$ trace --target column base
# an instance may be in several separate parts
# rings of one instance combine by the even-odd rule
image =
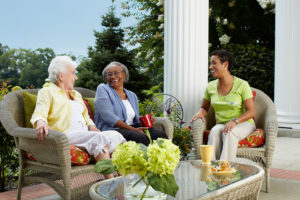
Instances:
[[[300,124],[293,124],[279,123],[278,134],[279,137],[287,137],[296,138],[300,138]]]

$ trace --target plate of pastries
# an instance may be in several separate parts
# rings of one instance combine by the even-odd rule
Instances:
[[[220,176],[227,176],[232,174],[236,172],[236,169],[232,168],[229,162],[225,160],[222,160],[220,161],[218,166],[212,166],[211,168],[211,172],[213,175]]]

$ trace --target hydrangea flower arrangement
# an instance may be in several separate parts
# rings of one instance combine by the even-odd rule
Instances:
[[[95,167],[95,171],[101,173],[105,174],[109,174],[116,170],[123,176],[134,173],[138,174],[140,178],[134,186],[140,181],[144,181],[147,187],[144,192],[145,195],[147,189],[149,185],[156,190],[175,197],[178,187],[176,183],[175,178],[173,174],[177,166],[180,159],[180,152],[178,146],[174,145],[170,140],[160,138],[150,143],[148,147],[142,144],[138,144],[132,141],[121,144],[117,146],[112,156],[112,159],[106,159],[98,161]],[[143,199],[143,196],[140,198]]]

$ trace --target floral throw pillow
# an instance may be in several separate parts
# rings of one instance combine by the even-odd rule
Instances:
[[[89,163],[91,159],[90,155],[86,152],[73,145],[70,145],[71,165],[85,165]],[[27,157],[31,160],[35,161],[35,159],[33,155],[29,152],[26,152]]]
[[[249,135],[249,136],[244,139],[240,141],[239,140],[238,146],[239,148],[252,147],[258,147],[264,144],[265,139],[264,132],[262,129],[256,129],[256,130]]]

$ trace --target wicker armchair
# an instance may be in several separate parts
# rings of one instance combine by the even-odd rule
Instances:
[[[278,126],[277,115],[276,109],[274,104],[270,98],[264,93],[258,89],[252,88],[253,91],[256,91],[255,104],[255,119],[256,127],[265,130],[265,145],[255,148],[238,148],[237,157],[249,159],[257,163],[264,168],[265,172],[266,180],[266,192],[268,192],[270,188],[270,171],[272,164],[273,154],[275,146],[275,141],[277,137]],[[215,114],[211,106],[206,117],[206,123],[204,123],[199,119],[192,123],[192,131],[194,142],[196,158],[200,159],[200,146],[203,142],[203,134],[205,130],[210,130],[213,126],[215,122]]]
[[[24,110],[24,106],[22,94],[23,90],[9,93],[0,103],[0,119],[3,126],[10,135],[14,137],[19,154],[19,164],[20,166],[18,188],[18,195],[17,199],[21,199],[21,192],[23,185],[27,185],[34,182],[39,182],[48,184],[51,187],[64,199],[83,199],[88,198],[88,192],[91,185],[96,182],[104,178],[101,174],[94,173],[94,164],[90,164],[81,166],[71,166],[70,155],[70,145],[65,134],[52,130],[50,130],[49,134],[44,141],[39,141],[36,136],[35,130],[31,128],[25,128]],[[157,127],[163,129],[167,134],[172,139],[173,131],[172,123],[165,119],[157,118]],[[95,97],[95,92],[84,88],[74,88],[81,93],[83,97]],[[30,152],[35,157],[36,161],[29,160],[26,156],[26,152]],[[38,90],[36,89],[25,90],[33,94],[37,94]],[[30,169],[30,175],[27,175],[23,172],[29,172]]]

